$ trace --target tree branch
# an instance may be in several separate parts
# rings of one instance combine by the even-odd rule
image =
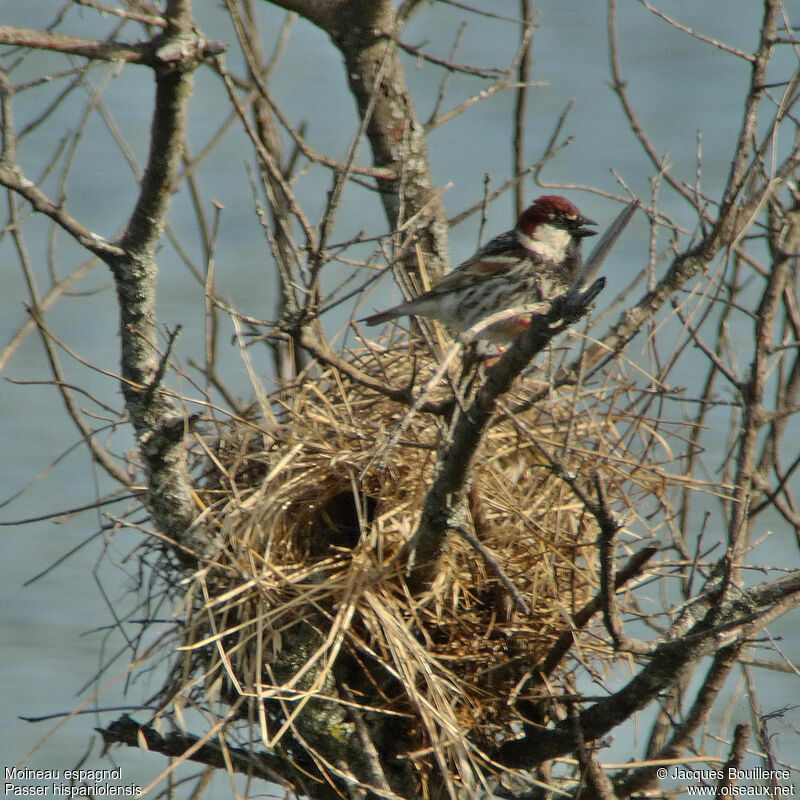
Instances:
[[[189,422],[160,385],[163,374],[162,358],[159,352],[156,313],[156,247],[165,227],[173,187],[172,182],[181,162],[189,101],[202,38],[194,34],[190,0],[168,0],[164,15],[167,25],[160,51],[170,55],[155,68],[156,92],[149,153],[137,202],[119,242],[124,255],[106,259],[114,277],[120,312],[122,390],[136,434],[148,484],[147,504],[160,531],[182,545],[176,552],[183,555],[185,546],[202,548],[202,542],[189,533],[196,511],[183,441]]]
[[[730,777],[730,770],[737,771],[740,767],[746,754],[747,745],[751,732],[751,725],[746,723],[741,723],[736,725],[728,759],[723,768],[723,777],[718,781],[716,798],[722,798],[731,796],[730,787],[735,785],[735,780]]]
[[[733,666],[738,662],[744,643],[740,641],[723,648],[716,654],[691,707],[684,720],[675,726],[669,741],[649,759],[653,764],[639,767],[626,777],[615,780],[614,784],[617,795],[622,798],[649,788],[656,777],[658,764],[663,761],[679,758],[682,749],[688,745],[694,732],[707,721],[713,704]]]
[[[445,211],[432,177],[424,128],[417,118],[395,42],[401,24],[389,0],[276,0],[275,4],[302,15],[326,32],[344,56],[346,75],[361,117],[369,116],[366,133],[371,145],[375,167],[388,169],[392,177],[376,178],[390,228],[395,231],[406,219],[425,208],[425,215],[419,220],[420,244],[427,273],[432,277],[440,276],[449,264],[448,230]],[[406,267],[415,272],[417,263],[413,253]]]
[[[177,60],[177,52],[169,49],[163,49],[165,42],[158,37],[150,41],[130,43],[109,41],[101,41],[33,29],[2,26],[0,30],[0,45],[10,45],[34,49],[47,50],[84,57],[95,60],[130,63],[156,67],[168,60],[172,61]],[[227,45],[209,41],[201,37],[187,39],[185,44],[191,44],[190,50],[180,49],[180,58],[190,57],[202,59],[227,51]]]
[[[625,686],[607,699],[601,700],[579,714],[579,722],[588,742],[600,738],[670,687],[695,664],[718,647],[718,638],[723,634],[734,642],[747,640],[775,618],[800,605],[800,571],[795,571],[788,576],[758,585],[740,595],[735,601],[727,600],[714,607],[681,638],[664,642],[657,647],[649,663]],[[564,755],[574,749],[574,724],[567,720],[550,729],[526,724],[526,737],[505,742],[499,749],[498,760],[507,767],[528,769],[544,761]]]
[[[85,247],[108,264],[114,277],[120,311],[122,389],[139,444],[149,488],[147,504],[161,533],[182,545],[175,550],[185,559],[186,547],[196,545],[187,534],[196,512],[182,440],[189,424],[160,385],[164,373],[158,346],[158,332],[155,312],[157,267],[154,255],[164,229],[175,175],[182,155],[193,71],[209,52],[222,52],[194,31],[190,0],[170,0],[165,9],[166,30],[141,48],[153,53],[150,63],[156,75],[156,94],[149,155],[136,206],[117,245],[86,229],[27,179],[17,165],[8,161],[9,151],[4,148],[4,159],[0,164],[0,183],[28,200],[34,209],[50,217]],[[40,47],[60,40],[48,34],[37,39]],[[38,46],[33,40],[27,46]]]
[[[184,759],[219,769],[230,767],[236,772],[281,785],[286,787],[287,783],[282,774],[289,766],[278,756],[265,753],[257,754],[246,748],[222,747],[214,741],[201,742],[200,738],[191,734],[175,731],[162,735],[153,727],[140,724],[126,714],[104,728],[95,729],[102,736],[105,746],[120,744],[139,749],[146,747],[147,751],[159,753],[170,758]]]
[[[623,525],[610,509],[604,479],[600,473],[596,472],[593,477],[597,495],[597,501],[590,504],[589,509],[599,524],[600,596],[604,623],[616,650],[623,650],[640,655],[651,653],[654,647],[630,638],[625,634],[624,625],[616,600],[617,573],[616,564],[616,546],[617,536]]]
[[[547,315],[534,315],[525,332],[489,371],[483,384],[478,390],[470,408],[456,417],[451,440],[443,456],[435,479],[426,496],[419,525],[409,544],[408,587],[413,594],[425,589],[437,574],[439,561],[449,529],[465,528],[466,492],[470,483],[474,456],[493,417],[497,399],[510,388],[514,380],[549,341],[586,313],[590,304],[604,286],[602,277],[585,291],[573,291],[557,299]]]

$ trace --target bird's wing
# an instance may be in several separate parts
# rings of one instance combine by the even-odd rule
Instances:
[[[483,281],[493,276],[507,271],[509,267],[519,263],[526,255],[526,251],[520,247],[515,231],[511,230],[499,235],[491,240],[474,254],[445,276],[430,290],[431,294],[449,291],[458,287],[467,287]]]

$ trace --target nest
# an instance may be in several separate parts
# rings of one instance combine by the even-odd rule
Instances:
[[[288,732],[312,750],[335,725],[346,725],[349,707],[370,714],[374,724],[396,725],[414,769],[424,774],[434,759],[444,759],[466,783],[474,758],[488,764],[491,747],[518,734],[521,691],[568,627],[573,614],[597,591],[596,525],[562,474],[565,469],[588,481],[601,456],[620,443],[615,414],[585,413],[587,396],[555,393],[529,410],[514,414],[501,411],[478,452],[470,495],[468,537],[451,532],[435,583],[413,598],[404,584],[405,557],[447,430],[446,420],[429,413],[415,413],[331,367],[307,377],[288,394],[283,413],[266,423],[236,423],[205,449],[215,453],[202,498],[207,508],[200,522],[214,533],[219,544],[215,567],[199,573],[192,615],[186,629],[184,675],[202,666],[206,686],[275,712],[257,714],[264,744],[273,749]],[[352,362],[398,387],[415,378],[419,386],[429,377],[409,351],[364,349],[348,356]],[[635,504],[625,463],[605,458],[603,468],[609,495]],[[543,388],[535,373],[518,381],[507,407]],[[641,493],[658,493],[661,477],[641,470],[635,482]],[[524,613],[512,600],[503,578],[512,583],[531,611]],[[608,653],[600,638],[581,657],[601,659]],[[449,390],[444,380],[429,398],[445,397]],[[483,554],[469,541],[469,534],[481,542]]]

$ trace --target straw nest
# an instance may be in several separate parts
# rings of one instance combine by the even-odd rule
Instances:
[[[463,536],[451,532],[436,582],[420,596],[411,597],[405,586],[403,546],[412,536],[446,436],[446,420],[429,413],[414,413],[331,367],[306,376],[283,398],[284,413],[257,424],[236,423],[205,448],[213,463],[201,498],[207,507],[201,522],[214,532],[219,545],[215,567],[198,574],[194,608],[184,639],[188,665],[197,673],[201,664],[207,687],[252,699],[275,714],[259,715],[264,743],[273,747],[287,731],[301,731],[306,747],[314,747],[314,726],[298,727],[311,709],[317,725],[345,724],[348,704],[383,716],[404,742],[417,771],[436,757],[463,765],[516,733],[520,715],[515,705],[526,679],[548,653],[572,616],[597,589],[596,526],[563,476],[566,469],[587,484],[601,457],[619,446],[618,414],[598,411],[601,404],[586,393],[555,393],[529,410],[513,415],[502,410],[478,452],[470,498],[470,531],[493,557],[495,568]],[[393,385],[422,384],[431,376],[409,350],[366,348],[347,355],[350,362]],[[625,459],[604,458],[602,467],[609,497],[635,504],[637,493],[659,493],[662,479],[640,468],[632,491]],[[543,387],[535,370],[505,398],[506,408]],[[527,614],[514,605],[500,575],[510,580],[530,608]],[[598,637],[581,651],[583,660],[607,654]],[[444,379],[429,399],[446,397],[450,390]],[[353,695],[343,699],[338,687],[346,683]]]

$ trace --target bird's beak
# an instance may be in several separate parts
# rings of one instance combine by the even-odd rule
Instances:
[[[597,235],[598,231],[593,230],[585,226],[590,225],[594,226],[598,223],[588,218],[582,217],[577,220],[578,226],[572,230],[572,235],[578,238],[583,238]]]

